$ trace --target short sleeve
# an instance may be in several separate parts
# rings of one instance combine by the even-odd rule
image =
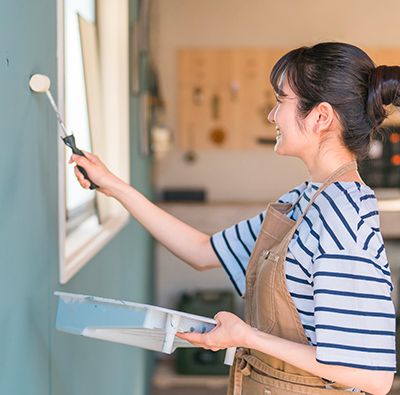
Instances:
[[[263,221],[265,214],[265,210],[252,218],[244,220],[230,227],[216,233],[211,236],[211,244],[217,256],[228,275],[235,288],[241,297],[245,291],[245,281],[246,269]],[[278,202],[287,203],[291,203],[295,202],[305,188],[306,182],[279,197]]]
[[[261,228],[261,225],[264,218],[265,212],[263,212],[249,219],[244,220],[211,236],[211,244],[222,265],[240,296],[244,295],[245,287],[245,275],[250,256]]]
[[[340,248],[325,251],[314,258],[312,267],[316,350],[317,361],[321,363],[346,366],[373,370],[396,371],[395,330],[395,311],[391,296],[392,287],[390,271],[385,252],[382,237],[379,231],[379,217],[375,215],[376,203],[371,205],[353,197],[358,210],[355,214],[351,207],[342,211],[343,218],[353,225],[347,231],[354,234],[355,241],[351,236],[344,238],[345,230],[341,230]],[[352,215],[356,216],[352,221],[348,218]]]

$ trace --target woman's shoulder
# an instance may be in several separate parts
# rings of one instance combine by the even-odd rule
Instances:
[[[329,185],[316,199],[316,203],[320,204],[321,208],[330,208],[337,212],[338,215],[347,215],[353,218],[358,217],[360,221],[362,220],[372,225],[376,224],[378,209],[377,199],[375,193],[372,188],[365,184],[362,184],[358,182],[346,182],[338,181]],[[319,185],[315,183],[311,183],[311,187],[315,193],[319,189]]]
[[[303,193],[306,189],[309,184],[309,181],[303,181],[303,182],[282,195],[277,199],[278,202],[283,203],[294,203]]]
[[[385,259],[383,240],[380,230],[379,212],[377,198],[372,188],[367,185],[356,182],[335,182],[330,185],[317,197],[316,202],[320,211],[320,221],[322,217],[331,226],[332,230],[338,234],[344,242],[346,248],[350,247],[360,249],[362,252],[372,256],[379,260],[379,258]],[[312,185],[313,189],[318,189],[317,185]]]
[[[379,229],[379,214],[376,196],[372,188],[367,185],[357,182],[337,181],[327,186],[315,199],[312,211],[316,210],[318,215],[314,216],[314,221],[323,221],[328,224],[332,222],[337,225],[339,222],[357,233],[360,229],[364,232],[366,228]],[[300,184],[283,195],[278,200],[278,202],[294,204],[297,200],[302,212],[305,209],[313,196],[322,184],[308,181],[305,181]]]

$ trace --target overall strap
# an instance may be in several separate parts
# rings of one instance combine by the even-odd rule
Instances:
[[[292,203],[292,209],[299,203],[302,198],[304,194],[304,192],[302,193],[300,193],[298,197],[295,201],[296,202]]]
[[[297,229],[303,219],[314,202],[319,195],[321,193],[331,184],[336,181],[338,181],[341,176],[351,171],[357,170],[357,161],[351,161],[341,166],[328,177],[313,195],[310,200],[303,212],[297,220],[296,223],[291,230],[287,234],[285,240],[289,242],[292,238],[294,233]]]

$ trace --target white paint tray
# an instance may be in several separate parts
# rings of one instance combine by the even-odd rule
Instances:
[[[211,331],[216,326],[216,321],[210,318],[150,305],[138,303],[92,296],[60,292],[54,294],[59,297],[56,322],[56,329],[69,333],[129,345],[170,354],[178,347],[195,347],[190,343],[175,336],[176,332],[198,332],[203,333]],[[226,353],[225,364],[231,365],[235,354],[235,348],[229,348]]]

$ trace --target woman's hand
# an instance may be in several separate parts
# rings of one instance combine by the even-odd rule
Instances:
[[[97,190],[111,197],[113,187],[119,183],[123,183],[123,181],[110,172],[100,159],[95,155],[84,151],[85,156],[82,156],[74,154],[70,157],[69,164],[74,162],[85,169],[91,181],[98,186]],[[74,170],[76,177],[83,188],[87,189],[90,187],[90,183],[79,170],[77,166],[75,166]]]
[[[216,327],[211,331],[203,334],[197,333],[188,333],[178,332],[175,336],[186,340],[193,344],[193,345],[214,351],[231,347],[246,347],[246,340],[248,336],[254,329],[232,313],[223,311],[216,314],[214,318],[217,322]]]

